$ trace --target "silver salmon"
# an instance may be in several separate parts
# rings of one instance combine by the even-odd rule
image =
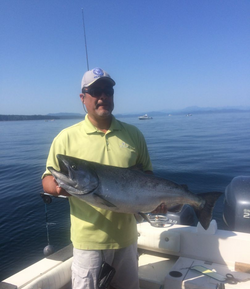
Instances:
[[[122,168],[104,165],[64,155],[57,155],[60,168],[60,172],[51,167],[47,167],[56,180],[59,186],[66,190],[69,194],[82,200],[91,205],[116,212],[133,214],[148,213],[154,211],[160,204],[164,203],[169,211],[179,211],[184,204],[188,204],[192,206],[201,225],[206,229],[208,228],[212,217],[212,212],[216,201],[222,193],[218,192],[213,192],[198,194],[194,194],[189,191],[187,187],[153,175],[145,173],[136,167],[126,168]]]

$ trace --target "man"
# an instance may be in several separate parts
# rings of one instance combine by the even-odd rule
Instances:
[[[80,98],[88,113],[83,121],[63,130],[53,141],[46,164],[59,170],[56,154],[63,154],[103,164],[126,168],[141,163],[145,172],[152,172],[152,167],[146,144],[142,133],[134,126],[116,120],[112,113],[114,106],[113,98],[115,82],[108,73],[98,67],[85,73],[81,83],[82,92]],[[69,197],[71,220],[71,238],[73,245],[72,283],[74,288],[94,289],[98,288],[97,283],[101,265],[103,261],[115,268],[116,272],[111,282],[111,288],[122,289],[139,289],[137,262],[137,232],[136,221],[133,215],[113,212],[94,207],[72,196]],[[43,187],[45,192],[55,195],[62,195],[71,196],[60,187],[47,169],[43,176]]]

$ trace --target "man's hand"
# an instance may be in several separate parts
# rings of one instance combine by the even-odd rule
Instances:
[[[67,196],[71,196],[70,194],[66,192],[63,188],[59,187],[59,186],[54,177],[50,175],[46,176],[45,176],[42,181],[43,188],[46,193],[56,196],[60,195]]]

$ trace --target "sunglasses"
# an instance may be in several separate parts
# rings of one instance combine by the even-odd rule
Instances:
[[[100,96],[104,93],[106,96],[111,97],[114,95],[114,91],[113,87],[103,87],[105,88],[97,87],[93,87],[88,89],[83,89],[82,91],[83,93],[87,93],[91,95],[93,97],[102,97]]]

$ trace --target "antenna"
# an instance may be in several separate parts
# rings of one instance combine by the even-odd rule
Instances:
[[[89,70],[88,54],[87,47],[87,43],[86,34],[85,27],[84,16],[84,12],[82,7],[82,18],[83,24],[84,34],[85,46],[86,56],[87,66],[87,70]]]

